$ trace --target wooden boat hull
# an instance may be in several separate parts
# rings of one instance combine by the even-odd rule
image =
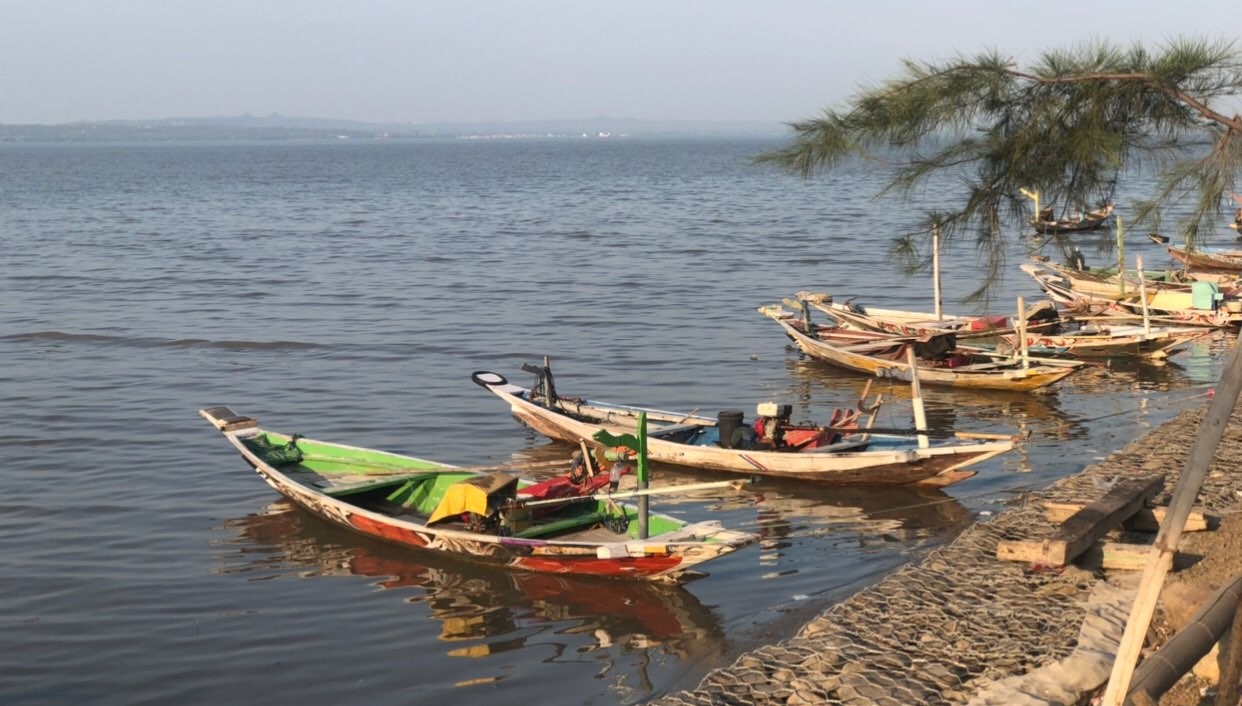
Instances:
[[[1139,328],[1137,332],[1119,332],[1096,334],[1036,334],[1027,336],[1027,343],[1030,348],[1063,349],[1068,356],[1100,358],[1127,357],[1149,359],[1161,359],[1166,358],[1190,341],[1208,334],[1210,329],[1153,329],[1145,334],[1140,327],[1125,327],[1129,329]],[[1003,337],[1015,347],[1019,344],[1016,334]]]
[[[298,445],[317,455],[316,466],[271,463],[249,443],[260,436],[288,441],[289,436],[260,429],[255,421],[238,417],[225,407],[199,410],[225,437],[249,465],[276,491],[320,519],[360,534],[403,547],[436,552],[467,561],[535,572],[674,582],[698,564],[733,552],[757,540],[756,535],[724,529],[716,521],[688,524],[674,518],[652,514],[679,528],[643,539],[636,537],[634,521],[625,534],[616,535],[608,541],[533,538],[483,533],[450,527],[430,526],[425,518],[396,516],[350,501],[363,494],[354,487],[387,489],[382,477],[403,478],[442,475],[467,477],[478,474],[423,459],[309,439],[298,439]],[[637,515],[633,508],[622,506],[629,517]]]
[[[915,366],[921,383],[962,388],[1018,391],[1030,391],[1051,385],[1075,372],[1080,364],[1062,366],[1044,365],[1033,365],[1027,368],[1015,367],[1005,369],[971,370]],[[903,361],[886,360],[855,352],[809,337],[784,320],[774,319],[802,351],[812,357],[848,370],[880,377],[910,378],[909,366]]]
[[[1242,273],[1242,251],[1236,251],[1229,253],[1216,253],[1201,251],[1194,251],[1175,246],[1170,246],[1166,249],[1171,257],[1191,267],[1207,270],[1237,273]]]
[[[860,330],[908,336],[934,335],[950,331],[955,333],[959,339],[981,339],[992,338],[1015,331],[1009,318],[1004,316],[980,316],[944,315],[937,319],[933,313],[868,307],[864,310],[850,305],[834,302],[830,296],[818,293],[799,292],[796,297],[820,312],[846,326]],[[1028,322],[1028,330],[1038,330],[1051,325],[1036,321]]]
[[[1038,234],[1067,234],[1096,231],[1101,229],[1112,215],[1114,209],[1111,205],[1100,210],[1089,212],[1079,219],[1047,220],[1036,218],[1029,221]]]
[[[1137,290],[1131,297],[1123,301],[1096,296],[1076,289],[1071,281],[1050,268],[1038,264],[1024,263],[1020,268],[1033,278],[1050,298],[1066,307],[1091,311],[1093,313],[1126,318],[1133,320],[1141,317],[1144,306]],[[1218,327],[1234,326],[1242,322],[1242,313],[1234,313],[1221,309],[1196,309],[1190,306],[1190,293],[1157,291],[1148,292],[1147,307],[1150,317],[1165,323],[1175,322],[1180,325]]]
[[[919,448],[914,444],[896,449],[856,451],[833,451],[831,447],[803,452],[721,448],[717,446],[699,446],[660,439],[658,429],[648,433],[648,458],[661,463],[735,473],[789,478],[833,484],[886,485],[920,484],[940,487],[974,475],[962,469],[1013,449],[1012,440],[998,440],[980,443],[953,443]],[[480,372],[473,376],[476,382],[506,402],[516,419],[545,437],[577,444],[580,439],[599,447],[593,437],[600,430],[616,433],[633,432],[637,413],[643,408],[614,406],[582,400],[560,400],[556,409],[530,400],[530,390],[508,383],[500,374]],[[594,410],[611,410],[602,419]],[[671,413],[653,410],[667,418]]]

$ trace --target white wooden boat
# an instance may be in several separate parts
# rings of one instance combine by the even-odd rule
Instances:
[[[649,459],[663,463],[750,475],[773,476],[836,484],[883,485],[918,484],[942,487],[975,474],[963,469],[1012,449],[1015,441],[1006,435],[950,433],[948,439],[920,447],[914,432],[903,435],[869,433],[864,429],[789,423],[788,414],[762,417],[749,424],[725,411],[714,417],[607,403],[556,394],[548,368],[523,367],[540,376],[533,390],[512,384],[499,373],[480,371],[472,375],[473,381],[502,399],[519,421],[548,438],[575,443],[584,438],[599,446],[594,439],[598,432],[634,432],[640,412],[646,415],[648,425],[647,444]]]
[[[970,356],[955,356],[938,361],[918,359],[913,374],[906,358],[906,347],[917,343],[913,338],[876,334],[868,340],[849,333],[849,340],[841,340],[837,334],[825,334],[820,331],[808,333],[791,313],[778,307],[761,307],[759,311],[776,321],[803,352],[812,357],[845,369],[876,376],[908,379],[915,373],[920,382],[935,385],[977,389],[1028,391],[1048,386],[1070,375],[1081,367],[1082,362],[1028,357],[1025,363],[1017,356],[986,355],[980,351],[972,351]],[[977,353],[983,360],[975,360]]]
[[[1212,329],[1203,327],[1144,326],[1126,323],[1118,324],[1101,323],[1088,325],[1070,324],[1070,329],[1054,332],[1033,332],[1026,335],[1028,349],[1052,349],[1074,357],[1099,358],[1140,358],[1154,360],[1163,359],[1176,352],[1192,340],[1209,334]],[[1021,342],[1017,333],[1002,336],[1012,347],[1017,348]]]
[[[849,327],[861,330],[896,334],[904,336],[926,336],[953,331],[959,339],[993,337],[1015,331],[1012,319],[1006,316],[977,316],[953,314],[943,314],[939,317],[933,313],[855,305],[853,301],[835,302],[831,294],[803,291],[794,295],[794,301],[786,300],[790,305],[803,302],[811,308]],[[1043,302],[1030,308],[1026,313],[1028,330],[1039,330],[1045,326],[1040,312],[1046,308],[1052,311],[1050,318],[1056,319],[1055,308],[1051,302]]]

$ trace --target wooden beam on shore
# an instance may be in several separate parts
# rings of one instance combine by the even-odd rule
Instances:
[[[1114,542],[1097,542],[1081,554],[1077,559],[1076,563],[1084,568],[1095,569],[1133,571],[1142,571],[1150,557],[1152,550],[1152,545],[1148,545]]]
[[[1147,507],[1140,509],[1126,521],[1127,528],[1137,531],[1156,532],[1168,513],[1166,507]],[[1045,519],[1055,523],[1063,522],[1085,506],[1081,503],[1055,502],[1049,501],[1044,503]],[[1219,524],[1219,517],[1207,514],[1201,509],[1195,509],[1189,514],[1183,532],[1204,531]]]
[[[1140,509],[1163,488],[1164,475],[1128,479],[1118,483],[1101,498],[1077,511],[1063,523],[1059,531],[1051,537],[1041,540],[1002,541],[997,546],[997,559],[1058,566],[1064,566]]]

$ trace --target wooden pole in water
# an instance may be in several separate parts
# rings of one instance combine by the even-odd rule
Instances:
[[[1124,297],[1125,293],[1124,266],[1125,259],[1124,252],[1124,232],[1122,220],[1120,216],[1116,216],[1116,235],[1118,251],[1118,263],[1119,295]]]
[[[1140,298],[1142,305],[1142,311],[1144,331],[1145,334],[1150,334],[1150,318],[1143,269],[1142,258],[1141,255],[1136,257],[1136,262],[1137,274],[1139,281],[1139,288]]]
[[[647,418],[645,412],[640,412],[637,421],[638,457],[637,464],[638,488],[640,492],[648,490],[649,480],[647,445]],[[647,494],[643,493],[638,497],[639,521],[639,539],[645,539],[649,538],[649,506]]]
[[[920,381],[918,377],[915,352],[912,344],[906,344],[906,355],[911,377],[912,400],[916,431],[924,432],[928,429],[922,396]],[[929,437],[925,434],[918,434],[917,438],[919,448],[927,448],[929,444]]]
[[[1022,364],[1024,369],[1029,369],[1029,349],[1027,337],[1027,324],[1025,312],[1024,301],[1022,297],[1018,297],[1017,301],[1018,315],[1018,326],[1017,326]]]
[[[1242,332],[1235,340],[1229,361],[1213,396],[1186,463],[1173,493],[1165,519],[1162,523],[1143,573],[1139,588],[1117,654],[1101,706],[1122,706],[1129,688],[1138,657],[1152,618],[1166,574],[1171,567],[1181,534],[1200,490],[1242,388]]]
[[[940,237],[939,224],[933,226],[932,237],[933,263],[934,293],[934,309],[937,321],[943,321],[941,286],[940,259]]]

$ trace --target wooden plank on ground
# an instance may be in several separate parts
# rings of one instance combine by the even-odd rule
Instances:
[[[1050,538],[1039,540],[1001,541],[997,549],[997,559],[1058,566],[1063,566],[1071,561],[1103,536],[1141,508],[1163,488],[1164,475],[1157,475],[1118,482],[1101,498],[1079,510],[1062,523],[1060,530]]]
[[[1160,523],[1164,521],[1167,511],[1166,507],[1147,507],[1139,510],[1127,520],[1127,527],[1134,530],[1151,532],[1158,531]],[[1051,522],[1063,522],[1085,506],[1081,503],[1054,502],[1049,501],[1044,504],[1046,518]],[[1189,515],[1183,531],[1203,531],[1219,523],[1219,518],[1206,513],[1201,509],[1194,509]]]
[[[1111,542],[1096,542],[1077,558],[1076,563],[1085,568],[1093,569],[1142,571],[1150,557],[1152,545],[1147,545]]]

